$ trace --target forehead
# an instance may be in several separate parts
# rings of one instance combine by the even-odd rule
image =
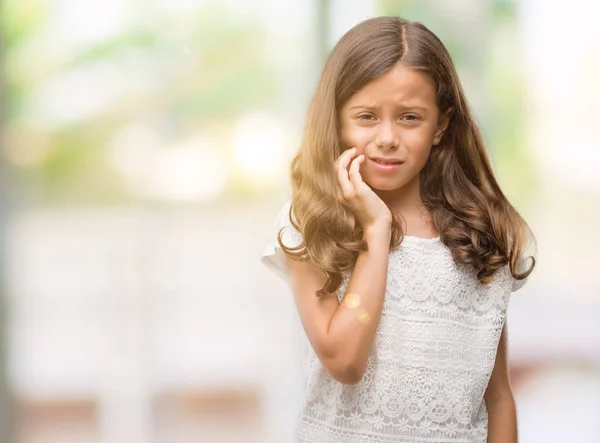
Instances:
[[[351,97],[345,107],[358,105],[375,107],[390,104],[395,104],[430,107],[437,107],[435,84],[429,75],[418,70],[407,67],[401,64],[398,64],[383,75],[365,86]]]

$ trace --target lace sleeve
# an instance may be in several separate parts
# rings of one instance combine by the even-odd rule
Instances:
[[[302,237],[300,232],[293,227],[289,218],[289,213],[291,202],[287,201],[283,206],[277,216],[271,233],[262,253],[261,260],[267,267],[287,282],[289,281],[289,272],[287,267],[285,254],[277,240],[279,231],[283,228],[282,235],[282,242],[288,247],[297,247],[302,241]]]
[[[518,273],[521,273],[527,270],[530,265],[531,260],[525,258],[521,258],[518,263],[517,270]],[[527,282],[529,277],[521,280],[514,279],[513,276],[513,280],[511,292],[515,292],[522,288]]]

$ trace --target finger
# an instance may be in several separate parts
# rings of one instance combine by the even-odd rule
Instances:
[[[337,170],[340,164],[340,160],[341,162],[343,160],[345,156],[347,156],[351,148],[347,150],[342,152],[338,158],[334,161],[334,168],[337,172]]]
[[[348,165],[350,161],[352,153],[352,150],[347,150],[340,157],[337,166],[337,178],[343,195],[346,199],[351,198],[354,194],[354,189],[349,179],[348,170]]]
[[[353,147],[349,149],[348,149],[342,153],[336,162],[336,167],[342,167],[347,170],[350,163],[352,159],[356,154],[356,149],[357,148]]]
[[[359,189],[363,182],[362,178],[360,174],[360,166],[364,160],[364,155],[360,155],[353,160],[351,164],[349,174],[349,178],[355,190]]]
[[[348,200],[354,196],[354,189],[352,184],[349,179],[348,172],[345,168],[338,167],[337,172],[337,178],[340,190],[343,198]]]

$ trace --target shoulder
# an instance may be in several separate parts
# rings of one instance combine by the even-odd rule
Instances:
[[[296,219],[293,213],[291,200],[287,200],[283,205],[276,217],[275,228],[277,231],[277,235],[281,234],[281,239],[285,246],[289,248],[298,246],[302,241],[302,235],[295,226],[297,226]]]
[[[273,226],[269,233],[261,255],[261,262],[276,274],[283,278],[285,281],[289,281],[289,270],[287,265],[285,253],[281,247],[279,240],[288,248],[293,248],[299,246],[302,242],[302,236],[292,223],[293,215],[291,209],[291,199],[284,203],[275,217]]]
[[[515,292],[521,289],[528,282],[529,276],[522,278],[518,279],[513,276],[509,268],[508,272],[511,278],[512,282],[511,292]],[[524,258],[519,260],[518,265],[516,271],[519,274],[525,273],[529,268],[531,261]]]

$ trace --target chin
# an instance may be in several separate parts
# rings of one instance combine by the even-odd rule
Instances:
[[[365,180],[366,183],[372,188],[379,191],[394,191],[403,187],[406,183],[398,181],[386,180],[381,180],[375,179],[373,180]]]

